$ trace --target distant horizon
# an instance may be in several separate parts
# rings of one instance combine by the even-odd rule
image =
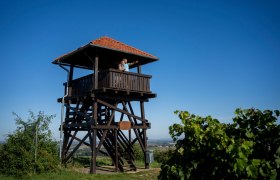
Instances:
[[[166,142],[172,141],[173,142],[172,138],[161,138],[157,139],[148,139],[148,143],[150,141],[154,141],[152,142],[157,141],[168,141]],[[0,140],[0,144],[2,144],[6,143],[6,140],[4,139],[2,140]],[[59,142],[59,138],[58,140],[55,139],[53,140]],[[99,142],[99,139],[96,141]]]

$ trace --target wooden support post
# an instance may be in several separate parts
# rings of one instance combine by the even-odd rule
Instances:
[[[131,144],[131,129],[128,131],[129,135],[128,133],[129,137],[129,144]]]
[[[144,149],[144,155],[145,165],[145,169],[149,169],[149,163],[147,163],[146,150],[147,152],[147,140],[146,129],[143,129],[143,139],[144,143],[143,141]],[[145,118],[144,103],[143,101],[140,101],[141,117],[143,121],[142,121],[145,125],[146,123]]]
[[[95,57],[94,70],[94,89],[98,89],[98,56]]]
[[[93,130],[92,135],[92,145],[91,143],[92,147],[91,162],[91,166],[90,173],[92,174],[96,174],[96,154],[97,156],[96,151],[96,143],[97,129],[93,129],[92,132]]]
[[[141,71],[141,65],[138,64],[137,69],[138,74],[139,74],[143,73]]]
[[[71,65],[70,68],[68,80],[68,87],[71,87],[72,85],[73,75],[74,67],[75,66]]]
[[[63,130],[63,143],[62,147],[61,162],[66,164],[65,160],[67,152],[68,152],[67,146],[69,142],[69,138],[70,138],[69,134],[71,134],[71,131],[64,129]],[[65,117],[68,118],[70,110],[69,108],[66,108]],[[69,101],[66,102],[67,106],[65,107],[69,106],[70,106],[70,105]],[[63,128],[63,124],[62,127],[59,128]],[[68,80],[69,82],[69,79]],[[65,93],[66,95],[66,92]]]
[[[149,169],[149,163],[147,161],[146,150],[147,152],[147,140],[146,129],[143,129],[144,133],[143,135],[144,137],[143,136],[144,142],[144,148],[145,146],[144,156],[145,158],[144,157],[145,161],[145,169]]]
[[[70,68],[67,81],[67,88],[65,88],[65,96],[66,94],[67,92],[68,94],[68,96],[72,96],[72,86],[73,78],[74,66],[72,65],[71,64]],[[68,88],[68,92],[66,91]]]
[[[98,117],[97,113],[98,109],[98,105],[96,99],[97,98],[94,98],[93,109],[93,123],[92,121],[93,124],[91,125],[96,126],[97,125],[97,121]]]
[[[63,164],[64,162],[66,166],[65,157],[66,159],[66,152],[67,144],[69,139],[69,135],[65,129],[64,131],[63,134],[64,132],[63,141],[62,154],[61,158]]]
[[[118,156],[118,142],[117,144],[118,140],[117,142],[118,138],[117,140],[118,130],[116,129],[114,130],[115,144],[115,172],[119,171],[118,170],[118,165],[119,161]]]
[[[91,164],[91,168],[90,172],[91,174],[95,174],[96,172],[96,159],[97,153],[96,144],[97,130],[98,129],[94,128],[92,130],[92,149],[91,147],[92,151]],[[98,108],[97,99],[96,96],[93,100],[93,121],[91,122],[93,127],[97,125],[97,121],[98,115],[97,116],[98,111],[97,113]]]

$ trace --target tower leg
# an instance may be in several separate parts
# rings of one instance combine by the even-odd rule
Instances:
[[[116,128],[114,131],[115,145],[115,172],[119,171],[118,170],[118,165],[119,161],[118,156],[118,144],[117,137],[118,133]]]
[[[95,174],[96,172],[96,158],[97,154],[96,147],[97,129],[95,128],[93,129],[92,130],[92,147],[91,168],[90,172],[91,174]],[[93,120],[92,125],[95,126],[97,125],[97,111],[98,105],[95,97],[93,105]]]
[[[145,169],[149,169],[149,164],[147,160],[146,154],[147,148],[147,140],[146,129],[143,129],[143,137],[144,153]],[[140,101],[141,117],[143,121],[145,120],[145,116],[144,103],[143,101]],[[145,121],[144,123],[146,123]]]
[[[91,166],[90,173],[92,174],[96,174],[96,143],[97,129],[93,129],[92,138],[92,151],[91,162]]]
[[[142,130],[144,131],[143,135],[144,143],[145,153],[144,151],[145,165],[145,169],[149,169],[149,163],[148,163],[146,154],[147,148],[147,142],[146,129]]]

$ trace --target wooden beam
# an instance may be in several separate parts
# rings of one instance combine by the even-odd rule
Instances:
[[[136,144],[134,143],[138,140],[137,137],[132,141],[133,142],[130,144],[134,145],[132,144]],[[140,131],[140,137],[142,133],[143,135],[143,130],[141,133]]]
[[[90,121],[91,119],[87,114],[77,110],[78,109],[74,108],[67,104],[65,104],[66,108],[68,108],[74,111],[74,113],[75,111],[77,115],[78,114],[82,116],[88,120]]]
[[[94,129],[104,129],[102,130],[107,129],[118,129],[118,126],[116,125],[109,125],[111,126],[103,125],[92,125],[91,128]]]
[[[143,151],[144,151],[145,148],[141,138],[139,129],[137,129],[133,128],[134,131],[136,136],[138,139],[140,145]],[[122,102],[124,106],[126,113],[128,111],[124,103],[125,102]],[[129,120],[132,122],[133,122],[130,116],[128,116]],[[134,120],[135,122],[135,119]]]
[[[73,137],[73,139],[74,139],[80,142],[83,141],[79,138],[78,138],[75,136],[69,135]],[[88,146],[90,146],[90,144],[86,142],[84,142],[82,143]]]
[[[113,130],[114,129],[119,129],[119,126],[117,125],[112,125],[108,127],[107,125],[97,125],[95,126],[93,125],[89,128],[94,129],[104,129],[102,130],[111,129]],[[130,128],[132,129],[136,129],[134,130],[139,129],[148,129],[147,126],[141,125],[135,125]],[[88,131],[88,127],[86,128],[78,128],[80,129],[74,128],[70,128],[71,131]]]
[[[132,114],[134,115],[134,112],[130,102],[128,102],[129,107]],[[134,128],[132,129],[137,129],[137,130],[140,135],[141,138],[141,134],[139,129],[138,128]],[[137,125],[137,121],[138,120],[134,119],[134,124]],[[144,122],[146,121],[142,119],[139,119],[144,123],[145,126],[145,123]]]
[[[135,133],[139,143],[143,151],[144,151],[145,148],[141,139],[141,137],[136,129],[133,129]]]
[[[128,112],[121,109],[117,108],[110,104],[102,100],[98,99],[97,98],[97,102],[109,107],[112,109],[115,109],[117,111],[125,114],[141,121],[142,119],[143,118],[134,115]],[[146,119],[145,120],[146,122]]]
[[[65,147],[65,151],[66,155],[69,150],[71,146],[75,136],[76,136],[76,135],[78,131],[75,131],[73,136],[71,133],[71,131],[68,133],[67,133],[70,138],[71,136],[71,139],[68,144],[66,148]],[[68,140],[69,140],[69,139],[68,138]]]
[[[128,151],[127,150],[131,152],[133,151],[133,146],[129,141],[125,135],[122,131],[118,131],[118,134],[123,143],[127,144],[126,145],[126,149],[124,150]],[[130,153],[131,156],[134,161],[135,159],[135,155]]]
[[[72,156],[81,145],[86,139],[88,137],[88,133],[79,143],[67,157],[65,158],[64,163],[65,163],[69,160],[70,156],[71,158]]]
[[[100,141],[97,148],[97,154],[99,150],[100,150],[101,146],[103,143],[108,131],[108,129],[104,130],[102,137],[100,140]],[[115,110],[113,110],[109,120],[107,124],[107,127],[110,127],[111,122],[115,114]]]
[[[134,116],[134,112],[131,104],[128,100],[128,104],[131,114],[133,114]],[[134,118],[134,122],[135,120],[134,124],[137,125],[138,123],[137,124],[137,119]],[[144,122],[142,118],[142,116],[139,120]],[[128,111],[128,110],[127,109],[127,111]]]
[[[122,113],[120,119],[120,121],[122,121],[124,116],[124,113]],[[125,111],[124,107],[123,106],[123,111]]]
[[[83,128],[87,128],[89,124],[88,123],[88,122],[84,123],[77,123],[65,124],[64,123],[63,128],[67,129],[70,128],[70,131],[72,129],[76,130],[74,129]]]

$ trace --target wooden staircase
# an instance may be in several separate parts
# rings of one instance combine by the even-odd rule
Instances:
[[[122,172],[124,171],[126,166],[128,166],[128,170],[136,170],[135,159],[135,155],[132,147],[131,144],[123,133],[122,131],[117,130],[105,130],[99,129],[97,135],[97,136],[101,141],[103,134],[103,133],[107,133],[104,131],[108,131],[103,143],[104,148],[105,148],[112,160],[114,164],[118,163],[117,165],[118,169]],[[115,134],[117,134],[117,141],[116,143],[116,139]],[[117,133],[113,132],[117,131]]]

